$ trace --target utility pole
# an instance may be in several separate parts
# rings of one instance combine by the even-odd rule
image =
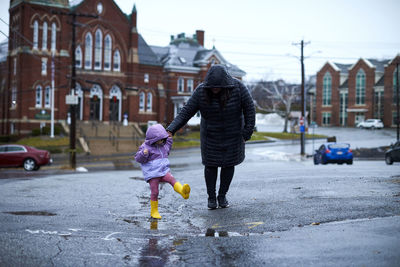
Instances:
[[[75,97],[76,77],[76,60],[75,56],[76,42],[76,31],[75,33],[76,25],[76,17],[83,17],[98,18],[98,16],[96,15],[77,13],[75,11],[69,12],[65,12],[53,11],[52,14],[57,14],[64,15],[72,17],[72,21],[71,26],[72,30],[71,51],[71,64],[72,64],[71,68],[70,89],[70,94]],[[71,122],[70,127],[70,145],[69,149],[70,169],[76,169],[76,103],[69,105]]]
[[[55,76],[54,78],[55,74],[54,55],[54,51],[52,51],[51,70],[51,101],[50,99],[51,103],[51,128],[50,137],[53,138],[54,138],[54,103],[55,85],[55,80],[54,82]]]
[[[396,68],[396,94],[397,102],[396,100],[397,106],[397,137],[397,141],[399,141],[400,125],[400,117],[399,96],[399,82],[400,84],[399,77],[399,64],[397,61]]]
[[[304,39],[303,41],[302,39],[300,43],[294,43],[294,45],[300,45],[301,49],[301,55],[300,59],[301,65],[301,115],[300,122],[301,142],[301,156],[305,155],[305,132],[306,120],[305,116],[306,112],[306,106],[305,101],[306,103],[305,92],[305,81],[304,60],[304,46],[310,42],[304,43]]]

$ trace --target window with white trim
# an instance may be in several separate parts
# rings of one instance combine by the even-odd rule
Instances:
[[[322,125],[326,125],[326,126],[330,125],[331,121],[331,113],[329,112],[323,112],[322,115]]]
[[[147,93],[147,103],[146,110],[147,112],[151,112],[152,110],[152,93],[148,92],[150,93]]]
[[[91,33],[87,33],[85,39],[85,69],[91,69],[92,67],[92,37]]]
[[[324,75],[323,82],[323,96],[322,94],[323,102],[323,106],[327,106],[331,105],[332,87],[332,78],[330,73],[328,72]]]
[[[75,66],[78,68],[82,68],[82,51],[80,46],[78,46],[75,51]]]
[[[142,91],[139,95],[139,111],[144,111],[145,97],[145,93],[143,92]]]
[[[51,28],[52,28],[51,31],[51,51],[56,51],[56,25],[53,21]]]
[[[47,63],[48,59],[46,58],[42,58],[42,70],[41,72],[42,76],[46,76],[47,74]]]
[[[104,69],[107,70],[111,70],[111,63],[112,45],[112,40],[110,36],[111,35],[106,35],[104,43]]]
[[[356,105],[364,105],[365,103],[365,93],[366,89],[365,78],[365,72],[361,69],[360,69],[357,74],[356,77]]]
[[[100,29],[98,29],[95,33],[95,58],[94,69],[98,70],[101,69],[102,61],[102,33]]]
[[[397,68],[395,68],[393,75],[393,92],[392,90],[393,94],[393,104],[397,104],[397,81],[400,80],[400,77],[399,77],[396,77],[397,73]],[[399,68],[399,72],[400,73],[400,70]],[[400,76],[400,74],[399,74],[399,76]]]
[[[12,108],[16,107],[17,103],[17,89],[15,85],[12,87],[11,98],[11,108]]]
[[[36,94],[35,100],[36,98],[35,107],[40,108],[42,107],[42,88],[41,86],[37,86],[36,88],[36,92],[35,96]]]
[[[43,23],[42,34],[42,48],[43,50],[47,50],[47,41],[48,27],[47,22],[45,22]]]
[[[144,75],[144,83],[149,83],[149,75],[150,74],[146,73]]]
[[[45,108],[50,108],[50,104],[51,98],[50,99],[51,93],[51,91],[50,86],[46,86],[45,91],[45,98],[44,100]]]
[[[120,67],[121,61],[120,54],[119,50],[117,50],[114,52],[114,56],[113,60],[114,60],[113,66],[113,70],[116,71],[120,71]]]
[[[193,84],[193,79],[188,79],[187,82],[187,90],[188,92],[192,92],[193,90],[193,86],[194,82]]]
[[[178,79],[178,92],[184,92],[184,78],[180,77]]]
[[[39,26],[38,21],[35,20],[33,24],[33,48],[36,49],[38,48],[38,40],[39,30]]]
[[[16,75],[17,69],[17,59],[15,56],[13,59],[13,74]]]

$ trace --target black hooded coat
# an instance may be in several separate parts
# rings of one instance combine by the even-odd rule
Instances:
[[[181,110],[177,116],[166,129],[173,134],[187,123],[190,118],[200,111],[201,115],[200,133],[201,137],[201,148],[202,162],[205,166],[224,167],[234,166],[239,164],[245,159],[245,142],[251,138],[255,123],[255,109],[252,97],[244,84],[239,80],[232,77],[223,65],[214,65],[209,69],[204,82],[197,87],[185,106]],[[212,88],[222,88],[224,90],[229,90],[229,96],[224,105],[221,105],[218,97],[207,98],[208,91]]]

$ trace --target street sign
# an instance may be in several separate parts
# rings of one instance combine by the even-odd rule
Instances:
[[[76,95],[66,95],[66,104],[69,105],[77,105],[78,103],[78,96]]]

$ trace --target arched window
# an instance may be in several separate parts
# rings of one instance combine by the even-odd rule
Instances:
[[[147,103],[146,110],[147,112],[151,112],[152,110],[152,93],[148,92],[150,93],[147,93]]]
[[[38,48],[38,42],[39,26],[38,21],[35,20],[33,26],[33,48],[36,49]]]
[[[117,49],[114,53],[114,56],[113,61],[114,59],[113,70],[116,71],[120,71],[120,66],[121,62],[119,49],[118,51]]]
[[[51,51],[56,51],[56,25],[53,21],[51,28],[52,28],[51,31]]]
[[[92,35],[89,33],[87,33],[85,39],[85,69],[91,69],[92,67]]]
[[[95,63],[94,68],[97,70],[101,69],[102,59],[102,33],[100,29],[98,29],[95,34]]]
[[[184,78],[180,77],[178,80],[178,92],[183,92],[184,90]]]
[[[396,89],[397,91],[397,84],[398,80],[400,80],[398,76],[397,78],[397,68],[395,68],[393,75],[393,104],[396,104],[397,102]],[[400,75],[400,68],[399,70],[399,77]]]
[[[35,107],[37,107],[41,108],[42,106],[42,88],[40,85],[36,87],[36,98]]]
[[[365,72],[361,69],[360,69],[357,74],[356,77],[356,105],[364,105],[365,103],[365,93],[366,89],[365,78]]]
[[[47,86],[45,89],[45,102],[44,100],[45,106],[46,108],[50,108],[50,104],[51,105],[50,103],[51,99],[50,100],[51,93],[50,86]]]
[[[139,111],[144,111],[144,105],[145,97],[145,93],[143,92],[142,91],[139,95]]]
[[[330,72],[326,73],[323,79],[323,96],[322,94],[323,100],[323,106],[326,106],[331,105],[332,87],[332,78]]]
[[[48,27],[47,22],[44,22],[43,25],[43,30],[42,28],[43,33],[42,38],[42,49],[45,50],[47,49],[47,35]]]
[[[111,35],[106,35],[105,39],[104,50],[104,69],[107,70],[111,70],[111,62],[112,44],[112,40],[110,36]]]
[[[80,46],[78,46],[75,51],[75,66],[78,68],[82,68],[82,51]]]
[[[194,82],[193,84],[193,79],[188,79],[187,82],[187,90],[188,92],[192,92],[193,90],[193,86]]]

